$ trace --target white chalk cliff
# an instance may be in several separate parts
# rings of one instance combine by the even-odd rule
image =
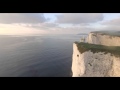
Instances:
[[[92,32],[88,35],[87,40],[88,43],[97,44],[109,46],[120,46],[120,37],[116,36],[113,36],[105,34],[104,35],[101,33],[96,33]]]
[[[120,46],[120,37],[115,36],[112,38],[108,35],[101,35],[97,33],[90,33],[88,36],[86,46],[88,43],[88,45],[90,44],[95,45],[97,44],[102,45],[98,47],[102,48],[97,51],[88,50],[88,49],[85,50],[86,47],[83,46],[83,48],[84,52],[82,52],[81,48],[80,50],[77,44],[75,43],[73,43],[73,48],[72,65],[72,73],[73,73],[72,77],[120,77],[120,57],[119,53],[118,54],[115,50],[114,52],[114,49],[115,48],[116,51],[116,46]],[[104,51],[104,48],[101,47],[105,47],[104,46],[107,48],[108,47],[107,51],[109,52]],[[93,46],[89,48],[92,49],[92,48],[97,50],[97,48],[94,48]],[[110,46],[114,46],[113,47],[109,47]],[[117,48],[118,52],[120,52],[119,51]],[[109,51],[112,50],[113,50],[113,52],[111,51]],[[109,50],[109,48],[111,49]],[[115,54],[117,53],[117,55]],[[82,45],[81,46],[82,48]]]

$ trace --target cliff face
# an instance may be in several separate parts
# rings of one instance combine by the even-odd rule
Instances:
[[[78,47],[76,43],[74,43],[73,46],[73,53],[72,68],[73,76],[71,77],[106,77],[110,76],[111,77],[115,77],[120,76],[120,58],[119,56],[117,57],[113,55],[110,53],[106,53],[106,54],[103,52],[96,52],[96,53],[89,50],[90,51],[85,51],[84,53],[80,53],[80,50],[79,52]]]
[[[90,33],[87,38],[87,41],[88,43],[97,44],[109,46],[120,46],[120,37],[116,36],[108,35],[110,34],[106,35],[108,34],[96,33]]]
[[[81,55],[78,49],[76,44],[74,42],[73,46],[73,50],[72,63],[72,67],[73,77],[78,76],[82,76],[84,74],[85,70],[84,57],[84,56],[82,53]]]

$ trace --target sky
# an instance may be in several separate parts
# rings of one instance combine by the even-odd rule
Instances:
[[[51,34],[49,35],[56,34],[72,34],[87,33],[87,34],[92,31],[109,30],[107,31],[111,30],[113,31],[120,30],[120,13],[0,13],[0,35],[38,35]]]

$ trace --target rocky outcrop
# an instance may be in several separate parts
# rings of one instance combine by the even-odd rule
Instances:
[[[74,43],[73,46],[72,66],[73,77],[120,77],[120,31],[115,32],[97,31],[98,32],[93,32],[89,33],[88,37],[86,42],[82,42]]]
[[[73,52],[72,67],[72,71],[73,73],[72,77],[116,77],[120,76],[120,57],[118,53],[118,56],[115,55],[111,53],[105,53],[104,51],[94,52],[90,50],[88,50],[84,52],[81,53],[76,43],[74,43],[73,46]],[[84,46],[83,48],[85,48]]]
[[[89,50],[90,51],[86,51],[82,53],[80,52],[76,43],[74,43],[73,46],[73,54],[72,67],[73,77],[116,77],[120,76],[120,57],[110,53],[106,53],[101,51],[102,52],[93,52]]]

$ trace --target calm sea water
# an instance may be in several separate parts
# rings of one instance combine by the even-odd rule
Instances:
[[[51,35],[47,36],[0,36],[0,76],[3,77],[71,77],[72,75],[71,67],[72,65],[72,60],[73,46],[73,42],[81,40],[80,39],[81,35]]]

